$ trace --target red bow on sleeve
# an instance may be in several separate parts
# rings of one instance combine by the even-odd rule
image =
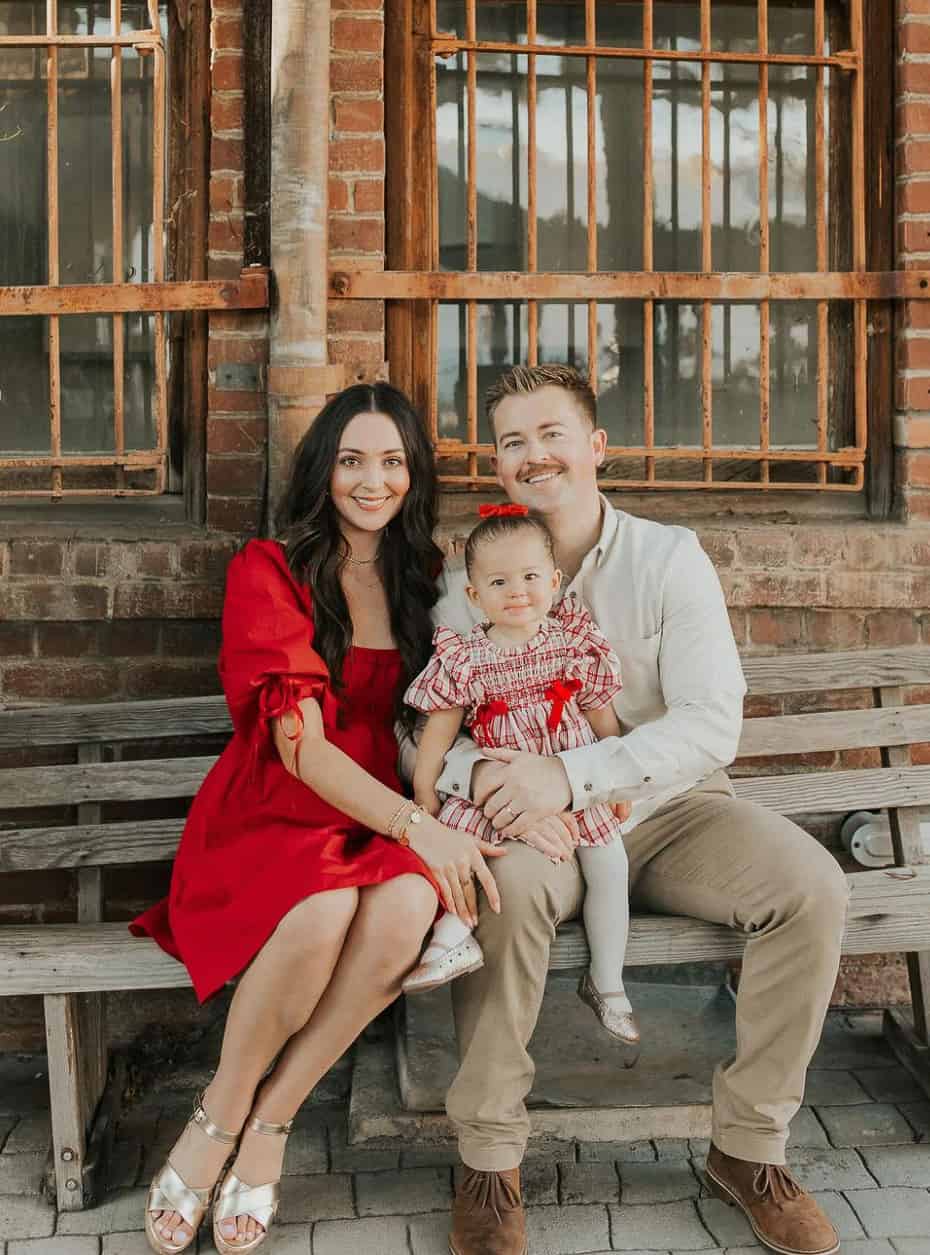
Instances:
[[[479,516],[482,520],[497,517],[515,517],[526,516],[529,512],[528,507],[517,503],[493,504],[488,503],[479,505]]]
[[[472,725],[473,728],[478,727],[482,728],[487,736],[490,737],[490,725],[494,719],[506,715],[510,708],[504,699],[494,699],[482,704],[477,708]]]
[[[565,680],[556,680],[546,689],[544,697],[552,703],[547,720],[547,726],[550,731],[554,731],[559,727],[566,702],[582,688],[581,681],[576,678]]]

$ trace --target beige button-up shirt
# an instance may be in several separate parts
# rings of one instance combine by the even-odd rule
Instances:
[[[604,498],[601,536],[564,592],[576,592],[621,658],[623,687],[613,702],[625,734],[560,754],[570,782],[573,811],[596,803],[629,800],[634,808],[622,831],[629,831],[665,803],[735,759],[740,733],[745,682],[718,576],[693,531],[640,518],[613,509]],[[444,574],[444,590],[435,611],[435,621],[466,634],[479,618],[465,595],[465,567],[449,563]],[[449,754],[437,790],[462,797],[469,794],[472,768],[482,754],[467,738],[461,738]],[[402,756],[403,767],[412,766],[409,744]]]

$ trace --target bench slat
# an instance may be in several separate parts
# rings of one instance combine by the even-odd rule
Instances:
[[[0,873],[7,872],[76,867],[97,867],[169,860],[174,856],[185,822],[183,818],[126,822],[0,831]]]
[[[786,716],[754,718],[744,721],[737,757],[769,756],[849,749],[901,746],[930,741],[930,704],[899,707],[877,708]]]
[[[831,689],[843,690],[903,685],[924,684],[930,681],[930,651],[925,647],[899,647],[882,650],[860,650],[810,654],[780,654],[766,657],[742,656],[742,663],[750,693],[754,695],[827,691]]]
[[[16,809],[26,807],[78,804],[97,801],[148,801],[157,799],[193,797],[217,757],[209,756],[84,765],[58,765],[50,767],[17,768],[0,771],[0,808]]]
[[[930,806],[930,766],[900,768],[882,768],[736,779],[731,782],[738,797],[759,803],[783,814],[789,815],[805,813],[835,813],[861,809],[879,809],[891,806]]]
[[[158,739],[173,737],[221,734],[231,732],[231,722],[224,698],[220,696],[72,706],[60,706],[0,711],[0,750],[31,746]]]
[[[0,995],[185,987],[189,984],[186,969],[161,951],[152,940],[132,938],[122,923],[87,925],[10,926],[0,929]],[[844,952],[860,954],[930,949],[930,865],[916,868],[867,871],[848,876],[852,892]],[[633,916],[626,962],[634,966],[659,963],[704,962],[740,957],[746,940],[745,935],[724,927],[678,917]],[[588,952],[581,924],[569,924],[560,929],[550,955],[550,968],[554,970],[586,964]]]

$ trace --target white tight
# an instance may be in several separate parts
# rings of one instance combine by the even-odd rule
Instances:
[[[583,918],[591,955],[590,970],[591,978],[601,995],[623,992],[623,967],[629,928],[628,860],[623,843],[619,838],[606,846],[578,846],[577,855],[586,884]],[[620,999],[614,999],[611,1006],[620,1010]]]

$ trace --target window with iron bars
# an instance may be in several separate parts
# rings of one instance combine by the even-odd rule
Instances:
[[[388,106],[388,264],[397,274],[337,276],[336,292],[388,298],[388,353],[394,378],[411,389],[428,415],[447,486],[490,485],[491,436],[481,407],[485,387],[511,362],[568,361],[589,373],[610,443],[603,486],[644,489],[772,487],[856,492],[864,486],[869,432],[886,423],[890,456],[890,402],[878,419],[870,412],[869,353],[889,353],[890,339],[870,336],[868,297],[884,296],[866,234],[874,230],[889,244],[891,218],[875,213],[866,172],[867,73],[864,0],[519,0],[389,0],[385,94]],[[877,109],[867,151],[890,150],[891,110]],[[893,6],[886,6],[884,47],[890,47]]]

